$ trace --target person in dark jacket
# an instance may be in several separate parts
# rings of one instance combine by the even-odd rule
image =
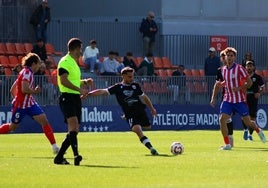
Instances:
[[[31,51],[32,53],[36,53],[45,64],[47,69],[50,69],[50,65],[51,63],[48,59],[46,50],[45,45],[43,39],[39,38],[41,39],[38,39],[35,45],[34,45],[32,50]]]
[[[30,19],[30,22],[34,27],[36,35],[36,40],[40,39],[41,37],[44,41],[45,44],[47,41],[47,35],[46,31],[47,29],[47,25],[51,19],[50,10],[49,6],[48,8],[48,4],[47,0],[42,0],[42,2],[35,10],[32,15]]]
[[[153,53],[153,49],[155,42],[155,36],[158,30],[158,28],[156,22],[152,19],[154,19],[154,12],[150,11],[148,14],[147,18],[142,20],[141,24],[139,29],[140,31],[143,35],[143,45],[144,55],[148,54],[149,53]]]

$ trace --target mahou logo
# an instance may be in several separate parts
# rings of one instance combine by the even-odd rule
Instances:
[[[262,129],[266,127],[267,123],[267,115],[265,111],[266,110],[261,109],[260,108],[257,112],[256,122],[261,129],[262,127]]]

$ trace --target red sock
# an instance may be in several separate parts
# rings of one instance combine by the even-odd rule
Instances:
[[[260,131],[260,129],[258,127],[255,129],[256,133],[259,133]]]
[[[50,124],[46,125],[42,127],[43,129],[43,131],[47,138],[51,144],[51,145],[56,143],[53,131],[50,125],[48,125]]]
[[[229,144],[230,144],[229,138],[230,137],[226,136],[224,137],[224,141],[226,145]]]
[[[5,134],[10,132],[10,123],[4,123],[6,124],[2,124],[0,127],[0,134]]]

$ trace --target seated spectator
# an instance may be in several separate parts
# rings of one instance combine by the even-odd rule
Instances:
[[[127,52],[125,56],[124,55],[123,63],[125,67],[130,67],[134,69],[135,71],[136,72],[137,72],[137,68],[138,69],[132,58],[133,58],[133,54],[131,52]]]
[[[99,72],[101,67],[100,67],[101,65],[99,59],[99,49],[96,47],[97,43],[95,40],[91,40],[90,42],[90,46],[87,46],[83,54],[83,60],[85,64],[87,69],[89,69],[91,73],[93,73],[95,68],[97,69],[97,72]]]
[[[115,59],[115,53],[114,51],[110,51],[107,58],[103,60],[102,66],[101,75],[121,75],[119,74],[117,69],[119,64]]]
[[[18,75],[19,73],[22,69],[22,65],[21,64],[17,64],[14,68],[12,68],[13,75]]]
[[[114,52],[115,56],[115,58],[114,56],[115,60],[119,63],[118,64],[117,70],[119,74],[121,74],[121,70],[125,67],[122,60],[121,61],[121,57],[120,57],[118,52]]]
[[[141,63],[139,67],[138,66],[137,75],[142,76],[153,76],[154,74],[153,56],[153,54],[151,53],[147,53],[146,57],[144,59]]]
[[[186,74],[184,73],[184,69],[185,69],[184,65],[179,65],[177,70],[176,70],[172,73],[172,77],[170,81],[170,87],[173,91],[173,100],[174,104],[178,103],[179,92],[180,93],[185,94],[185,99],[187,99],[186,84]],[[189,98],[188,100],[185,101],[189,101]]]
[[[47,69],[49,70],[50,69],[51,63],[48,59],[46,50],[44,41],[42,40],[44,39],[39,38],[41,39],[38,39],[36,44],[34,44],[33,49],[31,51],[32,53],[36,53],[45,64]]]
[[[46,66],[44,62],[42,62],[40,66],[38,71],[35,74],[34,72],[35,78],[35,85],[37,85],[41,87],[42,91],[38,96],[36,96],[38,100],[41,104],[53,104],[53,100],[55,91],[53,84],[50,82],[48,82],[48,78],[49,79],[46,74]]]

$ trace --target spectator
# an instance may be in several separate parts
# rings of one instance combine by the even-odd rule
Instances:
[[[178,102],[179,91],[184,94],[186,90],[186,74],[184,73],[184,69],[185,69],[184,65],[179,65],[177,70],[175,70],[172,74],[171,82],[171,86],[173,90],[173,98],[174,104],[177,104]]]
[[[121,70],[125,67],[121,58],[122,57],[120,57],[118,52],[114,52],[115,56],[116,57],[114,57],[117,62],[118,62],[118,65],[117,70],[119,74],[121,74]]]
[[[36,53],[45,64],[47,69],[49,70],[50,68],[51,63],[48,59],[46,50],[44,42],[42,38],[41,38],[39,39],[38,39],[36,44],[34,44],[33,49],[31,51],[32,53]]]
[[[21,64],[17,64],[13,69],[12,67],[12,71],[14,75],[18,75],[19,73],[22,69],[22,65]]]
[[[155,42],[155,36],[158,30],[158,28],[156,22],[152,19],[154,19],[154,12],[150,11],[148,14],[147,18],[142,20],[139,30],[143,35],[143,45],[144,55],[146,55],[148,53],[153,53],[153,50]]]
[[[124,55],[123,63],[125,67],[130,67],[134,69],[135,71],[136,72],[137,72],[137,68],[138,69],[135,63],[132,58],[133,58],[133,54],[131,52],[127,52],[125,56]]]
[[[47,41],[47,25],[51,19],[50,10],[49,6],[48,8],[48,4],[47,0],[42,0],[42,2],[35,10],[32,15],[30,19],[30,22],[33,26],[35,30],[36,36],[36,40],[40,39],[41,37],[44,41],[45,44]]]
[[[101,75],[120,75],[117,70],[119,64],[118,63],[115,59],[115,53],[114,51],[110,51],[108,55],[108,58],[105,59],[102,65]]]
[[[204,70],[207,82],[208,88],[208,93],[211,94],[213,89],[214,84],[216,75],[217,75],[218,68],[222,66],[221,65],[220,59],[216,54],[215,55],[216,51],[214,47],[210,47],[212,48],[209,48],[209,55],[205,60]]]
[[[253,61],[251,62],[255,63],[252,56],[252,53],[248,51],[245,55],[243,60],[242,61],[242,65],[245,69],[246,65],[246,62],[249,61]]]
[[[153,76],[154,74],[153,56],[153,54],[151,53],[147,53],[146,57],[144,59],[141,63],[139,67],[138,66],[137,75],[142,76]]]
[[[96,47],[97,43],[94,39],[90,41],[90,46],[88,46],[86,47],[84,52],[83,55],[83,61],[84,61],[87,68],[91,70],[90,71],[92,74],[94,71],[95,66],[97,69],[97,71],[100,71],[99,53],[99,49]]]
[[[46,66],[44,62],[43,61],[40,65],[39,69],[35,74],[34,72],[35,83],[40,87],[41,87],[42,92],[41,93],[42,95],[35,96],[40,99],[37,101],[39,101],[44,104],[52,104],[54,100],[53,100],[55,92],[55,91],[54,87],[52,83],[48,82],[48,78],[46,74]]]

